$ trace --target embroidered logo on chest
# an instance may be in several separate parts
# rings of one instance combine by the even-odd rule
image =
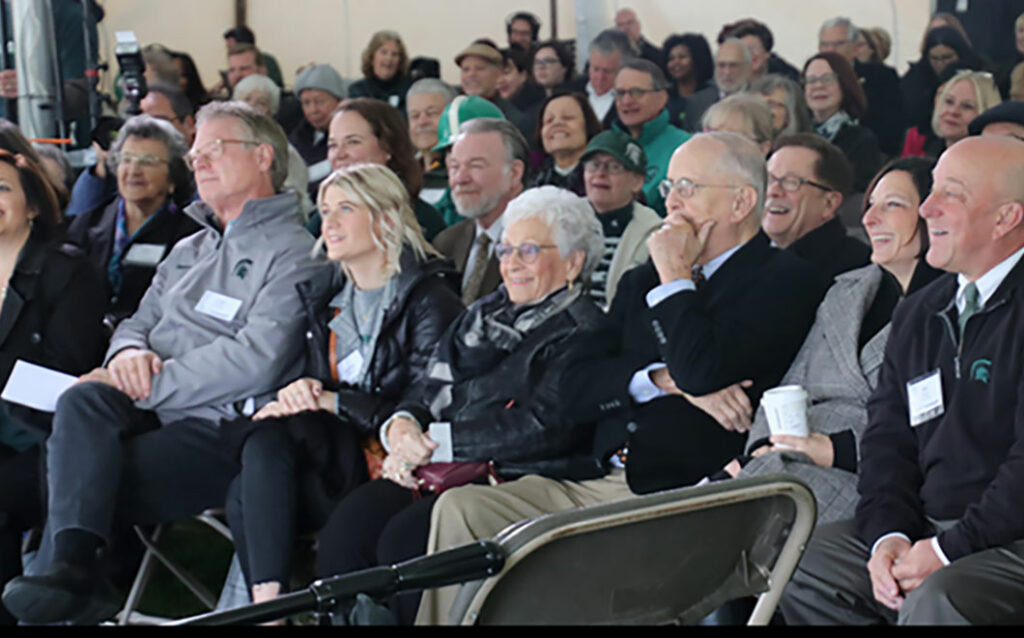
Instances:
[[[990,380],[990,370],[992,362],[988,359],[983,358],[975,361],[971,366],[969,374],[969,379],[972,381],[976,381],[988,384]]]
[[[236,263],[233,269],[233,274],[237,277],[244,280],[249,273],[253,264],[252,260],[245,258]]]

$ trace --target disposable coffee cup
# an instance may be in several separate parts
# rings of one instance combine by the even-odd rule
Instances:
[[[789,385],[771,389],[765,392],[761,399],[761,404],[765,410],[770,431],[772,435],[786,435],[806,438],[810,435],[807,420],[807,406],[808,394],[800,385]]]

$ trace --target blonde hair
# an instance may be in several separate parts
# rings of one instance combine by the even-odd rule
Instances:
[[[978,105],[978,115],[1002,102],[1002,98],[991,74],[987,72],[965,70],[961,70],[951,77],[940,89],[936,98],[936,105],[941,103],[956,84],[961,81],[967,81],[972,85]],[[937,105],[934,110],[931,123],[933,131],[938,131],[940,110]]]
[[[342,168],[334,172],[320,184],[317,200],[318,207],[322,207],[327,188],[336,187],[344,191],[354,202],[367,208],[371,217],[371,236],[375,245],[385,253],[385,275],[389,277],[401,272],[400,259],[404,247],[408,246],[414,253],[418,261],[425,261],[427,256],[441,256],[426,240],[414,213],[407,190],[392,170],[385,166],[377,164],[361,163]],[[315,254],[323,249],[324,238],[322,233],[314,248]]]

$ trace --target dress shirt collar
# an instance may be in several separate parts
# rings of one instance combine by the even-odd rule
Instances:
[[[974,282],[979,292],[979,308],[984,308],[988,301],[1024,254],[1024,246],[1006,259],[991,269]],[[963,313],[966,303],[965,290],[969,282],[963,274],[957,276],[958,286],[956,297],[957,308],[959,313]]]

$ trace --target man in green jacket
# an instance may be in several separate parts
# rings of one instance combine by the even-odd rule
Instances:
[[[665,203],[658,191],[658,185],[665,178],[670,158],[675,150],[690,138],[689,134],[671,125],[668,111],[666,107],[668,99],[668,83],[660,68],[648,60],[634,59],[624,63],[615,79],[615,106],[619,114],[612,127],[627,133],[639,143],[647,155],[648,160],[643,191],[647,205],[660,215],[665,216]]]

